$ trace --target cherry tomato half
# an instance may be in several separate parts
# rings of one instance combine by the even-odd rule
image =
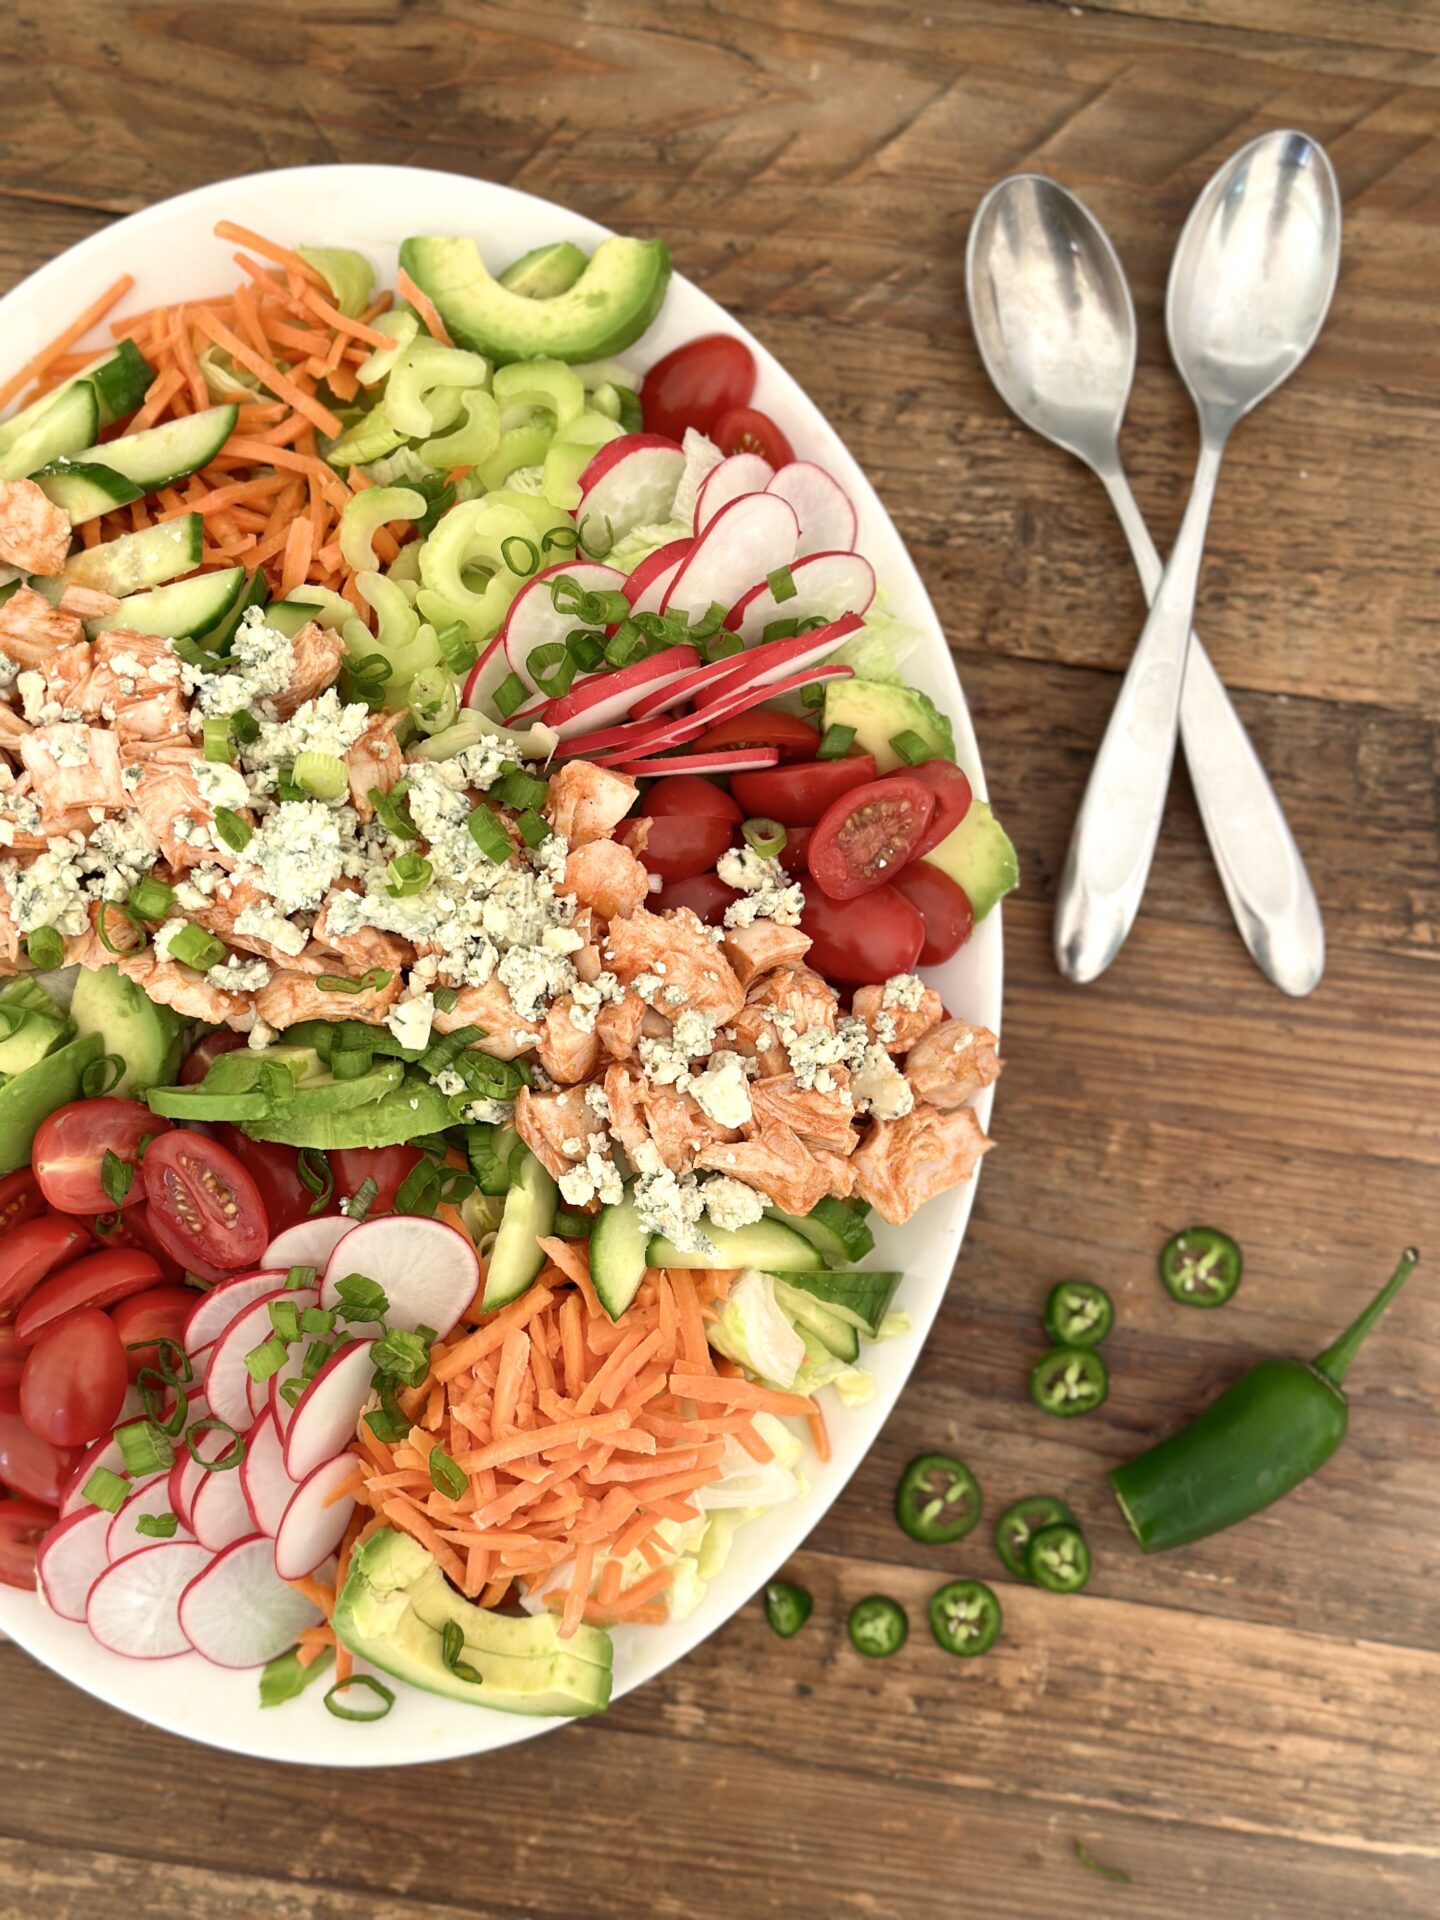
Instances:
[[[146,1339],[162,1337],[182,1346],[185,1323],[200,1296],[192,1288],[176,1285],[159,1285],[129,1295],[115,1304],[110,1316],[126,1352],[128,1377],[133,1381],[142,1367],[156,1367],[161,1351],[157,1345],[140,1345]]]
[[[420,1149],[403,1144],[380,1148],[357,1148],[334,1150],[327,1155],[335,1182],[335,1203],[343,1196],[353,1196],[367,1178],[376,1181],[377,1193],[369,1211],[376,1214],[393,1209],[397,1192],[407,1176],[423,1157]]]
[[[142,1200],[141,1204],[127,1209],[124,1213],[100,1215],[90,1222],[90,1229],[96,1243],[102,1250],[119,1249],[136,1250],[149,1256],[157,1264],[162,1279],[168,1283],[177,1283],[183,1278],[183,1268],[159,1243],[150,1227],[148,1205]]]
[[[20,1340],[33,1343],[67,1317],[84,1309],[108,1307],[126,1296],[153,1286],[161,1279],[160,1266],[143,1251],[115,1248],[72,1262],[38,1286],[23,1303],[16,1318],[15,1331]]]
[[[19,1389],[0,1387],[0,1484],[15,1494],[55,1507],[81,1456],[79,1448],[55,1446],[33,1434],[21,1413]]]
[[[802,765],[786,766],[732,776],[732,792],[749,817],[772,818],[787,826],[813,827],[833,803],[850,790],[876,781],[876,763],[872,755],[862,754],[847,758],[815,760]]]
[[[25,1222],[39,1217],[45,1210],[45,1204],[32,1169],[23,1166],[0,1180],[0,1235]]]
[[[305,1187],[299,1176],[297,1149],[276,1143],[253,1141],[237,1127],[224,1122],[215,1127],[215,1136],[248,1171],[259,1189],[273,1235],[308,1217],[316,1196]]]
[[[744,816],[740,807],[724,789],[710,780],[698,775],[675,775],[656,780],[635,805],[634,815],[659,819],[674,815],[691,816],[699,814],[712,815],[738,824]]]
[[[910,971],[917,963],[925,936],[924,922],[918,911],[891,886],[881,886],[866,897],[863,910],[857,910],[853,903],[830,899],[812,878],[802,879],[806,902],[800,925],[813,942],[806,962],[834,982],[849,985],[880,984],[897,973]]]
[[[645,430],[680,441],[688,426],[708,434],[722,415],[747,404],[755,387],[756,369],[753,354],[743,342],[723,333],[701,336],[672,350],[647,371],[640,393]]]
[[[933,966],[951,958],[972,935],[974,921],[970,900],[962,888],[944,871],[923,861],[915,861],[894,878],[890,885],[920,913],[925,929],[925,942],[919,957],[920,965]]]
[[[797,716],[757,707],[722,721],[688,745],[686,750],[698,753],[760,745],[778,747],[782,762],[813,760],[819,743],[819,736],[815,728]],[[735,779],[754,778],[749,775],[737,775]]]
[[[237,1158],[221,1144],[187,1129],[166,1132],[150,1145],[141,1164],[151,1230],[169,1254],[194,1272],[196,1258],[226,1272],[256,1267],[270,1235],[268,1216],[256,1182]]]
[[[883,886],[904,867],[933,819],[936,801],[931,788],[902,776],[893,776],[855,789],[833,802],[816,825],[808,850],[809,869],[827,894],[834,900],[853,900]]]
[[[687,879],[711,870],[735,837],[735,822],[717,814],[671,815],[651,820],[644,846],[635,851],[648,872],[659,875],[666,883]]]
[[[79,1221],[48,1213],[11,1230],[0,1241],[0,1321],[12,1321],[20,1303],[51,1271],[90,1245],[90,1235]]]
[[[686,879],[667,884],[653,903],[660,911],[688,907],[707,925],[721,926],[726,908],[742,897],[739,892],[729,887],[713,873],[702,873]]]
[[[218,1029],[200,1040],[188,1053],[180,1069],[179,1083],[183,1085],[196,1084],[204,1079],[215,1059],[225,1053],[248,1045],[247,1035],[229,1029]]]
[[[143,1102],[101,1097],[73,1102],[57,1109],[42,1122],[33,1140],[32,1166],[47,1203],[63,1213],[90,1215],[112,1209],[116,1203],[107,1193],[101,1178],[104,1155],[108,1151],[133,1166],[143,1137],[167,1132],[170,1123],[154,1115]],[[144,1193],[137,1178],[119,1204],[123,1207],[138,1204]]]
[[[0,1322],[0,1389],[17,1387],[23,1370],[24,1362],[29,1350],[28,1344],[19,1340],[12,1324]]]
[[[55,1509],[27,1499],[0,1499],[0,1584],[27,1591],[34,1591],[36,1583],[36,1556],[39,1543],[58,1517]]]
[[[91,1442],[116,1421],[129,1383],[124,1350],[116,1327],[102,1311],[91,1309],[76,1313],[44,1334],[30,1351],[19,1388],[22,1417],[33,1434],[54,1447],[72,1447]]]
[[[711,431],[711,437],[724,454],[753,453],[761,456],[777,469],[793,461],[795,456],[787,437],[771,417],[758,409],[743,406],[730,409],[719,417]]]
[[[786,832],[786,842],[779,856],[781,867],[792,876],[798,876],[808,872],[807,849],[813,830],[810,826],[788,826]]]
[[[912,858],[917,860],[947,837],[964,819],[969,810],[973,796],[971,784],[965,773],[953,762],[942,759],[932,759],[906,769],[904,777],[918,781],[932,789],[936,799],[935,811],[930,825],[915,847]]]

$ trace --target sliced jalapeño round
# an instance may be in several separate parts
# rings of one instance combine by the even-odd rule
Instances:
[[[1240,1284],[1243,1264],[1239,1245],[1222,1231],[1197,1225],[1174,1235],[1166,1244],[1159,1257],[1160,1277],[1170,1295],[1182,1304],[1204,1308],[1218,1307],[1230,1299]]]
[[[1058,1417],[1077,1417],[1100,1407],[1109,1393],[1108,1368],[1097,1350],[1085,1347],[1056,1346],[1034,1364],[1030,1377],[1030,1391],[1033,1402],[1044,1411]]]
[[[1018,1579],[1029,1581],[1026,1558],[1030,1542],[1041,1529],[1059,1523],[1073,1523],[1074,1517],[1066,1503],[1054,1496],[1042,1494],[1022,1498],[1005,1509],[996,1522],[994,1540],[997,1552],[1008,1572]]]
[[[1054,1523],[1034,1533],[1027,1550],[1026,1567],[1032,1583],[1048,1591],[1061,1594],[1077,1592],[1087,1584],[1091,1569],[1091,1558],[1087,1542],[1078,1527],[1067,1523]]]
[[[908,1622],[906,1614],[897,1602],[887,1596],[871,1595],[858,1602],[851,1610],[848,1621],[849,1637],[856,1650],[869,1658],[884,1658],[894,1654],[902,1647],[908,1636]]]
[[[997,1594],[985,1583],[975,1579],[958,1579],[947,1583],[936,1591],[929,1603],[929,1617],[932,1633],[938,1645],[950,1654],[964,1658],[976,1657],[988,1651],[1000,1637],[1003,1624],[1003,1613]]]
[[[946,1544],[962,1539],[980,1520],[982,1505],[981,1489],[973,1473],[962,1461],[950,1455],[934,1453],[917,1457],[908,1465],[897,1487],[895,1511],[898,1524],[909,1537],[925,1544]]]
[[[764,1605],[767,1621],[774,1632],[786,1640],[799,1632],[809,1618],[813,1608],[813,1598],[807,1590],[791,1583],[779,1580],[773,1580],[765,1586]]]
[[[1083,1280],[1058,1283],[1049,1293],[1044,1312],[1044,1326],[1056,1345],[1088,1347],[1099,1345],[1107,1336],[1114,1326],[1114,1308],[1110,1296],[1098,1285]]]

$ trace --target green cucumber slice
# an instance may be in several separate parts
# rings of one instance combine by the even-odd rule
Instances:
[[[71,556],[58,577],[62,589],[72,585],[108,592],[122,598],[160,585],[194,570],[201,562],[203,543],[201,515],[191,513],[137,531]]]
[[[154,377],[154,370],[128,338],[94,359],[61,389],[45,394],[0,425],[0,455],[7,454],[30,429],[74,386],[86,382],[93,390],[97,405],[99,426],[106,426],[138,407]]]
[[[148,491],[167,485],[200,469],[217,455],[234,429],[238,408],[234,403],[210,408],[106,443],[103,447],[90,445],[74,456],[77,461],[95,461],[106,465]]]
[[[774,1287],[777,1302],[799,1328],[813,1334],[831,1355],[848,1364],[854,1364],[859,1358],[860,1332],[856,1324],[810,1294],[776,1277]]]
[[[112,612],[86,624],[92,638],[101,631],[119,628],[174,638],[193,637],[210,631],[229,612],[241,590],[247,574],[242,566],[201,574],[125,598]]]
[[[87,381],[77,381],[61,391],[0,458],[0,479],[10,480],[27,476],[50,463],[71,455],[83,458],[76,450],[90,446],[101,426],[99,403],[94,389]]]
[[[105,513],[129,504],[142,497],[142,489],[124,476],[101,464],[63,461],[44,466],[30,476],[52,502],[66,512],[73,526],[78,526]]]
[[[821,1253],[828,1263],[841,1265],[864,1258],[874,1248],[874,1236],[855,1204],[827,1195],[805,1216],[794,1216],[777,1208],[768,1210],[771,1215],[808,1239]]]
[[[705,1251],[683,1251],[662,1235],[651,1236],[646,1253],[647,1264],[654,1267],[743,1269],[753,1267],[772,1273],[786,1274],[820,1269],[824,1265],[819,1251],[800,1234],[777,1220],[770,1218],[729,1231],[709,1226],[704,1230],[710,1245]]]
[[[222,654],[226,651],[243,614],[251,606],[263,606],[268,595],[269,585],[263,569],[256,569],[249,577],[244,588],[236,597],[229,610],[217,626],[204,634],[201,642],[208,652]]]
[[[520,1157],[512,1184],[506,1196],[503,1214],[488,1268],[482,1306],[486,1312],[503,1305],[523,1294],[537,1277],[546,1258],[537,1241],[552,1231],[558,1203],[557,1185],[528,1148]]]
[[[633,1200],[628,1193],[623,1201],[602,1207],[591,1234],[590,1245],[591,1273],[599,1299],[612,1320],[618,1320],[632,1303],[645,1273],[648,1233],[641,1223]]]
[[[823,1305],[828,1312],[850,1323],[868,1338],[876,1337],[902,1275],[899,1271],[866,1270],[853,1272],[814,1272],[787,1276],[789,1285],[808,1294]]]

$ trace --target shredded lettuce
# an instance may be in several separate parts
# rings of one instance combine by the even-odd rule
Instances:
[[[858,1407],[873,1399],[876,1389],[874,1378],[867,1370],[848,1365],[832,1355],[819,1339],[802,1328],[799,1334],[806,1351],[806,1359],[793,1378],[790,1390],[804,1394],[813,1394],[825,1386],[832,1386],[845,1407]]]
[[[606,555],[606,563],[628,574],[643,560],[661,547],[677,540],[689,538],[693,530],[689,523],[676,519],[664,522],[638,525],[619,540]]]
[[[709,472],[725,457],[717,446],[705,435],[687,427],[682,444],[685,462],[671,509],[672,517],[682,523],[685,535],[693,533],[695,510],[700,488]]]
[[[709,1328],[710,1344],[752,1373],[781,1389],[789,1389],[806,1358],[806,1348],[790,1319],[777,1302],[772,1276],[748,1269],[734,1285],[717,1322]]]

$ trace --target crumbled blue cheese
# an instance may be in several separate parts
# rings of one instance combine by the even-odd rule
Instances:
[[[90,757],[90,729],[81,723],[56,726],[46,737],[46,744],[56,767],[71,767],[88,764]]]
[[[571,1003],[568,1014],[569,1021],[576,1030],[583,1032],[594,1031],[601,1006],[607,1001],[617,1002],[623,999],[625,990],[614,972],[602,971],[593,983],[577,978],[570,989]]]
[[[182,932],[190,923],[183,918],[177,916],[165,922],[153,936],[153,948],[157,960],[167,963],[170,959],[170,945],[174,938]]]
[[[10,860],[0,865],[0,880],[9,890],[11,897],[10,915],[21,934],[47,926],[66,936],[86,932],[89,923],[79,864],[80,848],[68,839],[57,841],[23,868]]]
[[[573,966],[564,956],[552,953],[542,946],[514,946],[504,953],[495,969],[495,977],[507,988],[519,1018],[528,1021],[539,1019],[547,1002],[568,990],[577,982]]]
[[[344,704],[333,687],[302,703],[288,721],[261,721],[257,739],[241,749],[242,762],[247,769],[272,768],[289,764],[303,751],[314,751],[342,758],[363,733],[371,717],[368,707],[360,703]]]
[[[256,902],[244,908],[236,918],[235,931],[237,935],[259,939],[291,956],[298,956],[308,943],[309,934],[265,902]]]
[[[224,807],[234,810],[248,807],[251,802],[251,792],[243,774],[236,766],[223,762],[212,762],[200,759],[192,763],[190,771],[201,796],[211,808]]]
[[[866,1048],[863,1058],[852,1079],[851,1090],[859,1111],[872,1113],[879,1120],[896,1120],[909,1113],[914,1106],[914,1096],[909,1084],[882,1045],[874,1044]]]
[[[882,1006],[889,1009],[902,1008],[913,1011],[919,1008],[925,992],[924,983],[917,974],[903,973],[893,976],[885,983],[882,994]]]
[[[796,1030],[793,1016],[782,1010],[775,1010],[770,1016],[779,1033],[797,1083],[801,1088],[825,1093],[833,1090],[837,1083],[831,1068],[842,1065],[854,1069],[861,1063],[870,1041],[864,1023],[853,1016],[842,1016],[833,1032],[819,1026],[802,1032]]]
[[[733,1231],[761,1220],[770,1202],[765,1195],[743,1182],[726,1175],[714,1175],[701,1186],[705,1210],[711,1223],[721,1231]]]
[[[479,791],[486,791],[505,773],[521,764],[522,758],[519,748],[509,741],[489,737],[464,750],[447,764],[456,767],[465,785]]]
[[[662,1166],[652,1171],[642,1171],[635,1184],[634,1199],[639,1224],[646,1232],[664,1235],[679,1251],[705,1253],[713,1252],[713,1245],[699,1224],[705,1212],[704,1192],[692,1174],[679,1177]]]
[[[265,987],[272,977],[270,968],[263,959],[231,954],[224,963],[211,967],[204,976],[210,986],[226,993],[253,993]]]
[[[423,994],[402,1000],[390,1009],[385,1016],[385,1025],[400,1045],[408,1049],[423,1050],[429,1042],[434,1016],[434,1001],[431,995]]]
[[[7,654],[0,650],[0,692],[7,692],[14,684],[21,670],[20,665]]]
[[[316,909],[337,877],[342,873],[357,822],[352,808],[333,808],[317,800],[285,802],[263,819],[240,856],[237,873],[258,872],[258,883],[284,913]]]
[[[575,1139],[576,1150],[584,1148],[584,1157],[580,1164],[562,1173],[558,1183],[562,1198],[571,1206],[583,1206],[596,1199],[603,1205],[619,1204],[624,1199],[624,1182],[605,1142],[591,1138],[588,1143]]]
[[[638,1042],[638,1051],[646,1073],[656,1084],[676,1086],[679,1091],[687,1091],[693,1082],[689,1069],[691,1060],[710,1053],[715,1039],[716,1022],[697,1010],[689,1009],[678,1017],[669,1036],[664,1038],[642,1035]]]
[[[718,1125],[727,1128],[739,1128],[751,1119],[752,1107],[744,1060],[738,1053],[721,1050],[714,1055],[705,1070],[691,1078],[688,1090],[705,1114]]]
[[[217,675],[183,663],[181,670],[182,685],[195,696],[197,709],[203,715],[267,709],[265,704],[290,686],[293,675],[293,650],[287,638],[265,624],[262,610],[251,607],[243,613],[233,639],[226,671]]]
[[[30,668],[17,674],[15,686],[22,703],[22,714],[27,723],[33,725],[40,724],[40,716],[45,703],[46,686],[43,674]]]
[[[763,856],[750,847],[727,849],[717,864],[718,878],[746,896],[726,909],[724,919],[725,927],[736,928],[747,926],[762,918],[787,926],[798,926],[804,906],[803,888],[797,882],[792,882],[777,859]]]

